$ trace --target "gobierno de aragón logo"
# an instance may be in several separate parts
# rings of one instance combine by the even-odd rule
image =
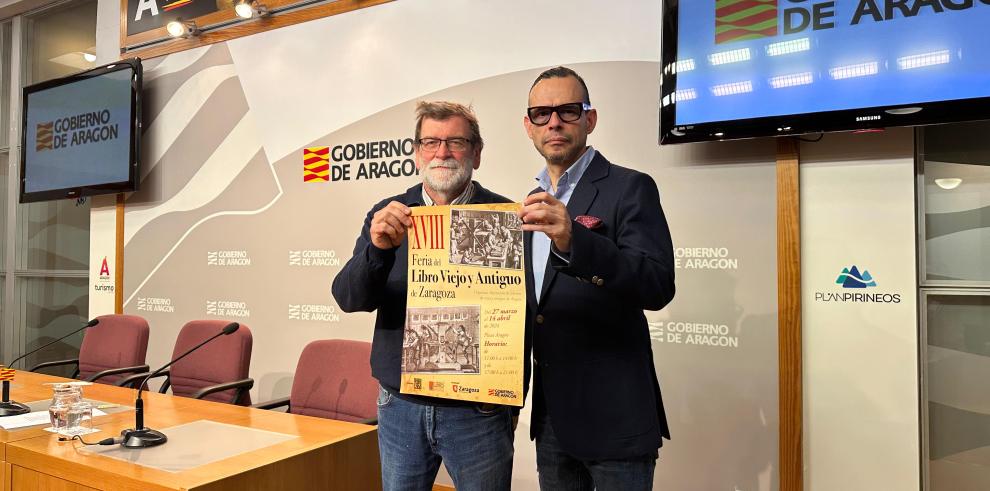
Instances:
[[[834,281],[834,285],[840,285],[843,291],[815,291],[815,301],[827,303],[872,303],[897,304],[901,302],[901,294],[884,292],[854,292],[849,290],[876,288],[877,282],[867,269],[861,271],[855,264],[850,267],[844,268]]]

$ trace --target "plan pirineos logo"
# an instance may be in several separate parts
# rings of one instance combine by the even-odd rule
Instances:
[[[863,269],[862,275],[855,264],[850,268],[844,268],[836,280],[836,284],[840,284],[844,288],[859,288],[876,287],[877,285],[868,271]]]
[[[776,36],[778,32],[778,0],[716,0],[715,5],[715,43],[718,44]]]
[[[901,293],[874,292],[866,293],[845,291],[825,292],[815,292],[815,301],[827,303],[870,303],[897,304],[901,302]],[[865,267],[862,271],[855,265],[844,267],[832,284],[841,286],[843,290],[874,288],[878,286],[876,280]]]

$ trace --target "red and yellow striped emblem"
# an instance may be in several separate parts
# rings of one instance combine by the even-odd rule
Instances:
[[[41,123],[37,124],[36,145],[36,151],[48,150],[53,149],[53,122],[46,123]]]
[[[312,147],[304,149],[304,169],[303,178],[304,182],[329,182],[330,178],[329,147]]]
[[[192,0],[180,0],[165,4],[163,7],[163,11],[167,11],[182,7],[192,2]]]
[[[0,367],[0,381],[14,381],[15,371],[13,368]]]
[[[778,35],[778,9],[777,0],[715,0],[715,40],[716,44],[774,36]]]

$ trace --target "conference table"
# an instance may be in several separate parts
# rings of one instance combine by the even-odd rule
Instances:
[[[170,438],[165,444],[147,449],[125,449],[119,446],[87,446],[76,440],[60,441],[58,435],[44,430],[49,424],[9,430],[0,429],[0,480],[5,491],[58,490],[290,490],[372,490],[381,489],[376,427],[372,426],[231,405],[144,391],[144,426],[164,432]],[[134,402],[137,390],[94,383],[83,388],[83,397],[110,411],[93,419],[93,428],[100,431],[83,436],[87,443],[118,436],[122,430],[134,427]],[[52,388],[45,383],[69,382],[65,378],[19,371],[11,385],[11,400],[37,407],[52,398]]]

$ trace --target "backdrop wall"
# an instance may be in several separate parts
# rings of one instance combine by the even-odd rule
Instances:
[[[570,2],[566,11],[554,2],[465,3],[439,0],[430,2],[401,1],[146,61],[146,100],[142,190],[126,198],[124,312],[144,315],[152,325],[149,364],[167,362],[179,326],[194,318],[224,318],[249,324],[256,339],[251,373],[257,382],[253,397],[260,400],[287,395],[298,353],[312,339],[332,338],[371,339],[372,315],[339,313],[329,293],[330,281],[348,257],[366,211],[375,201],[415,184],[404,152],[386,159],[356,155],[361,143],[383,141],[402,143],[413,135],[412,107],[419,99],[448,99],[474,104],[487,143],[476,178],[493,190],[521,200],[543,163],[521,128],[527,91],[535,75],[545,67],[567,63],[585,76],[601,121],[589,141],[613,161],[652,174],[659,184],[678,256],[678,297],[662,312],[650,313],[654,352],[675,439],[663,448],[656,478],[658,489],[699,490],[777,490],[777,378],[774,142],[767,140],[657,147],[659,2],[625,2],[622,9],[589,0]],[[807,467],[811,479],[849,460],[873,458],[875,449],[846,445],[844,432],[820,430],[819,420],[856,431],[864,424],[851,409],[826,416],[806,399]],[[91,266],[113,257],[112,198],[94,199]],[[865,489],[894,472],[912,472],[918,465],[906,451],[889,455],[882,470],[863,465],[855,476],[845,472],[847,489]],[[535,456],[528,434],[528,409],[517,433],[514,488],[536,489]],[[303,148],[331,146],[336,181],[303,184]],[[901,382],[860,403],[881,421],[888,406],[903,406],[910,388]],[[879,148],[858,160],[908,159],[911,141],[903,136],[875,135]],[[838,405],[853,392],[840,373],[827,369],[805,381],[808,394],[827,384]],[[874,319],[881,327],[870,347],[902,360],[915,351],[907,343],[881,343],[887,326],[907,329],[899,320]],[[895,412],[889,425],[874,425],[873,439],[901,438],[911,416]],[[91,290],[91,315],[113,311],[112,293]],[[386,174],[358,177],[361,168],[383,160],[400,162]],[[883,284],[911,290],[911,278],[883,271]],[[847,160],[829,143],[813,147],[820,160]],[[831,203],[834,197],[821,193],[802,198],[802,207]],[[910,204],[913,197],[897,192],[872,197]],[[807,342],[805,357],[813,364],[823,344]],[[859,230],[861,240],[886,240],[886,236]],[[547,18],[578,36],[547,28]],[[843,448],[844,457],[820,452],[823,448]],[[802,185],[812,185],[818,176],[804,173]],[[823,330],[820,335],[840,339],[844,333]],[[904,190],[900,181],[874,184]],[[806,332],[816,322],[806,317]],[[877,370],[863,365],[860,374]]]

